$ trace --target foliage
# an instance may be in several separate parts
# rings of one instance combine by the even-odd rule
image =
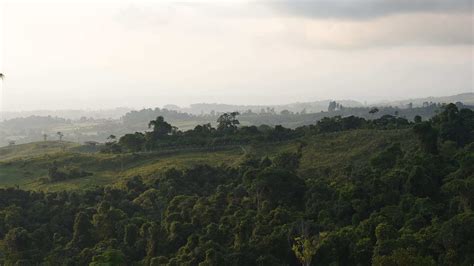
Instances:
[[[385,133],[383,145],[369,145],[370,149],[358,152],[372,154],[370,158],[345,155],[360,147],[336,138],[345,130],[354,133],[342,135],[349,138],[361,132],[343,127],[343,118],[330,122],[336,127],[314,126],[303,130],[269,129],[264,130],[246,129],[244,134],[241,127],[230,134],[204,126],[194,132],[162,135],[166,139],[210,138],[214,140],[227,137],[232,141],[253,134],[265,137],[252,139],[258,144],[303,133],[305,139],[284,148],[276,155],[248,151],[243,159],[231,165],[196,165],[185,168],[172,167],[141,177],[137,173],[120,184],[79,190],[48,192],[10,188],[0,189],[0,263],[7,265],[23,264],[67,265],[359,265],[470,265],[474,260],[474,223],[472,187],[474,183],[474,144],[471,138],[460,137],[462,132],[472,132],[468,113],[449,109],[434,119],[416,124],[400,122],[397,118],[386,117],[379,123],[365,121],[359,124],[374,135]],[[427,122],[432,129],[441,132],[446,122],[462,121],[456,133],[436,134],[437,154],[425,149],[423,141],[402,142],[387,133],[393,125],[412,133],[417,125]],[[311,162],[314,151],[325,147],[337,150],[343,167],[325,167]],[[122,154],[135,163],[145,154]],[[59,163],[49,171],[53,175],[66,171]],[[317,135],[326,136],[316,145],[308,140]],[[323,155],[315,160],[336,160],[331,155]],[[448,114],[454,116],[447,120],[442,117]]]

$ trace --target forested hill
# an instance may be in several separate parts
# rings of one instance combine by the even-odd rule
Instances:
[[[355,116],[367,119],[376,119],[386,115],[398,116],[412,121],[416,115],[420,116],[424,119],[429,119],[442,110],[443,104],[432,102],[425,102],[423,106],[414,106],[410,105],[402,107],[395,106],[367,107],[348,107],[339,102],[334,101],[330,101],[323,111],[313,111],[303,108],[297,111],[291,111],[287,109],[280,110],[273,108],[267,108],[256,111],[249,109],[242,110],[238,109],[234,109],[228,112],[239,111],[239,121],[244,125],[280,125],[292,128],[313,124],[323,118],[328,117],[340,116],[344,117],[349,116]],[[143,130],[145,125],[151,120],[159,116],[163,116],[166,120],[171,122],[181,129],[186,130],[200,123],[209,123],[214,124],[217,119],[223,112],[212,111],[198,115],[188,113],[184,113],[174,110],[156,108],[154,109],[143,109],[126,113],[121,119],[125,127],[131,130]],[[457,105],[460,108],[474,109],[474,105],[468,105],[458,102]],[[369,112],[375,108],[378,112]]]
[[[160,116],[181,130],[193,129],[195,126],[209,123],[214,126],[218,125],[216,121],[223,112],[211,111],[199,114],[195,114],[183,112],[184,109],[175,110],[164,108],[149,108],[125,112],[120,118],[112,119],[98,119],[90,117],[83,117],[72,119],[66,119],[50,116],[41,116],[37,115],[6,120],[0,123],[0,146],[5,146],[11,143],[20,144],[44,140],[57,140],[59,131],[64,140],[82,143],[88,141],[105,142],[108,136],[112,134],[119,137],[127,133],[135,131],[143,131],[148,129],[148,122]],[[324,118],[339,116],[343,117],[355,116],[371,120],[380,118],[385,115],[390,115],[413,120],[416,115],[428,120],[442,110],[443,104],[432,102],[425,102],[423,106],[418,106],[411,104],[401,106],[357,107],[346,106],[344,102],[329,101],[325,107],[324,112],[302,107],[295,112],[293,108],[285,109],[278,109],[267,107],[257,111],[235,109],[231,112],[239,111],[239,120],[241,125],[249,126],[253,125],[257,126],[264,125],[274,126],[279,125],[289,128],[295,128],[307,125],[311,125]],[[458,102],[458,108],[465,108],[474,109],[474,105],[468,105]],[[378,112],[371,112],[374,108]]]
[[[181,167],[170,167],[145,175],[135,174],[114,184],[85,189],[50,192],[12,188],[0,188],[0,264],[12,265],[311,265],[471,265],[474,261],[474,143],[474,112],[449,104],[435,117],[427,121],[418,116],[414,122],[398,117],[390,116],[368,121],[357,117],[338,117],[322,119],[316,124],[292,130],[282,127],[239,127],[235,113],[221,116],[217,128],[205,124],[184,132],[175,129],[161,117],[149,122],[153,131],[130,133],[118,139],[110,138],[102,153],[89,155],[117,157],[138,156],[151,160],[164,148],[198,146],[203,147],[233,145],[241,146],[238,158],[222,164],[198,163]],[[95,177],[78,175],[90,169],[67,169],[57,164],[80,162],[85,167],[95,162],[85,160],[81,153],[71,154],[66,150],[46,155],[59,160],[49,166],[47,179],[41,181],[52,184]],[[20,158],[2,162],[6,167],[15,166]],[[100,157],[104,165],[108,157]]]

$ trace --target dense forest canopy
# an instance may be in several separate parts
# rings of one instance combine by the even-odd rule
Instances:
[[[474,167],[474,111],[450,104],[429,121],[416,116],[415,123],[392,115],[369,121],[356,117],[336,117],[323,119],[314,125],[292,130],[282,127],[238,127],[237,114],[221,118],[218,128],[205,124],[184,132],[175,129],[161,117],[150,121],[150,131],[125,135],[118,140],[110,137],[109,146],[118,145],[116,150],[111,149],[103,152],[121,152],[157,149],[166,145],[216,145],[254,141],[270,141],[365,128],[372,130],[391,130],[410,129],[415,133],[417,146],[405,147],[396,142],[388,143],[383,151],[373,155],[371,160],[356,164],[349,162],[342,178],[332,179],[329,170],[303,174],[299,171],[301,154],[307,144],[302,140],[295,150],[283,152],[271,157],[258,157],[249,152],[236,167],[200,165],[185,169],[170,169],[149,177],[136,176],[119,184],[80,191],[42,192],[10,188],[0,189],[0,264],[12,265],[306,265],[471,265],[474,261]]]

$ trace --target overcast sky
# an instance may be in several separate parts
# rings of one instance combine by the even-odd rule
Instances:
[[[16,1],[0,0],[0,52],[0,71],[5,73],[3,96],[4,110],[15,110],[129,107],[153,107],[174,103],[182,106],[198,102],[214,102],[234,104],[273,104],[330,99],[352,99],[369,102],[417,97],[449,95],[473,91],[473,22],[473,0],[391,0],[237,1],[155,1],[49,1]]]

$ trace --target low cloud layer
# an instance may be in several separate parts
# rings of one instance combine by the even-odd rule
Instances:
[[[415,13],[472,13],[474,3],[470,0],[364,0],[360,1],[348,0],[331,0],[297,1],[290,0],[278,1],[268,0],[268,4],[283,13],[298,16],[302,16],[314,18],[326,18],[349,19],[359,20],[360,19],[371,19],[384,16],[398,14]]]

